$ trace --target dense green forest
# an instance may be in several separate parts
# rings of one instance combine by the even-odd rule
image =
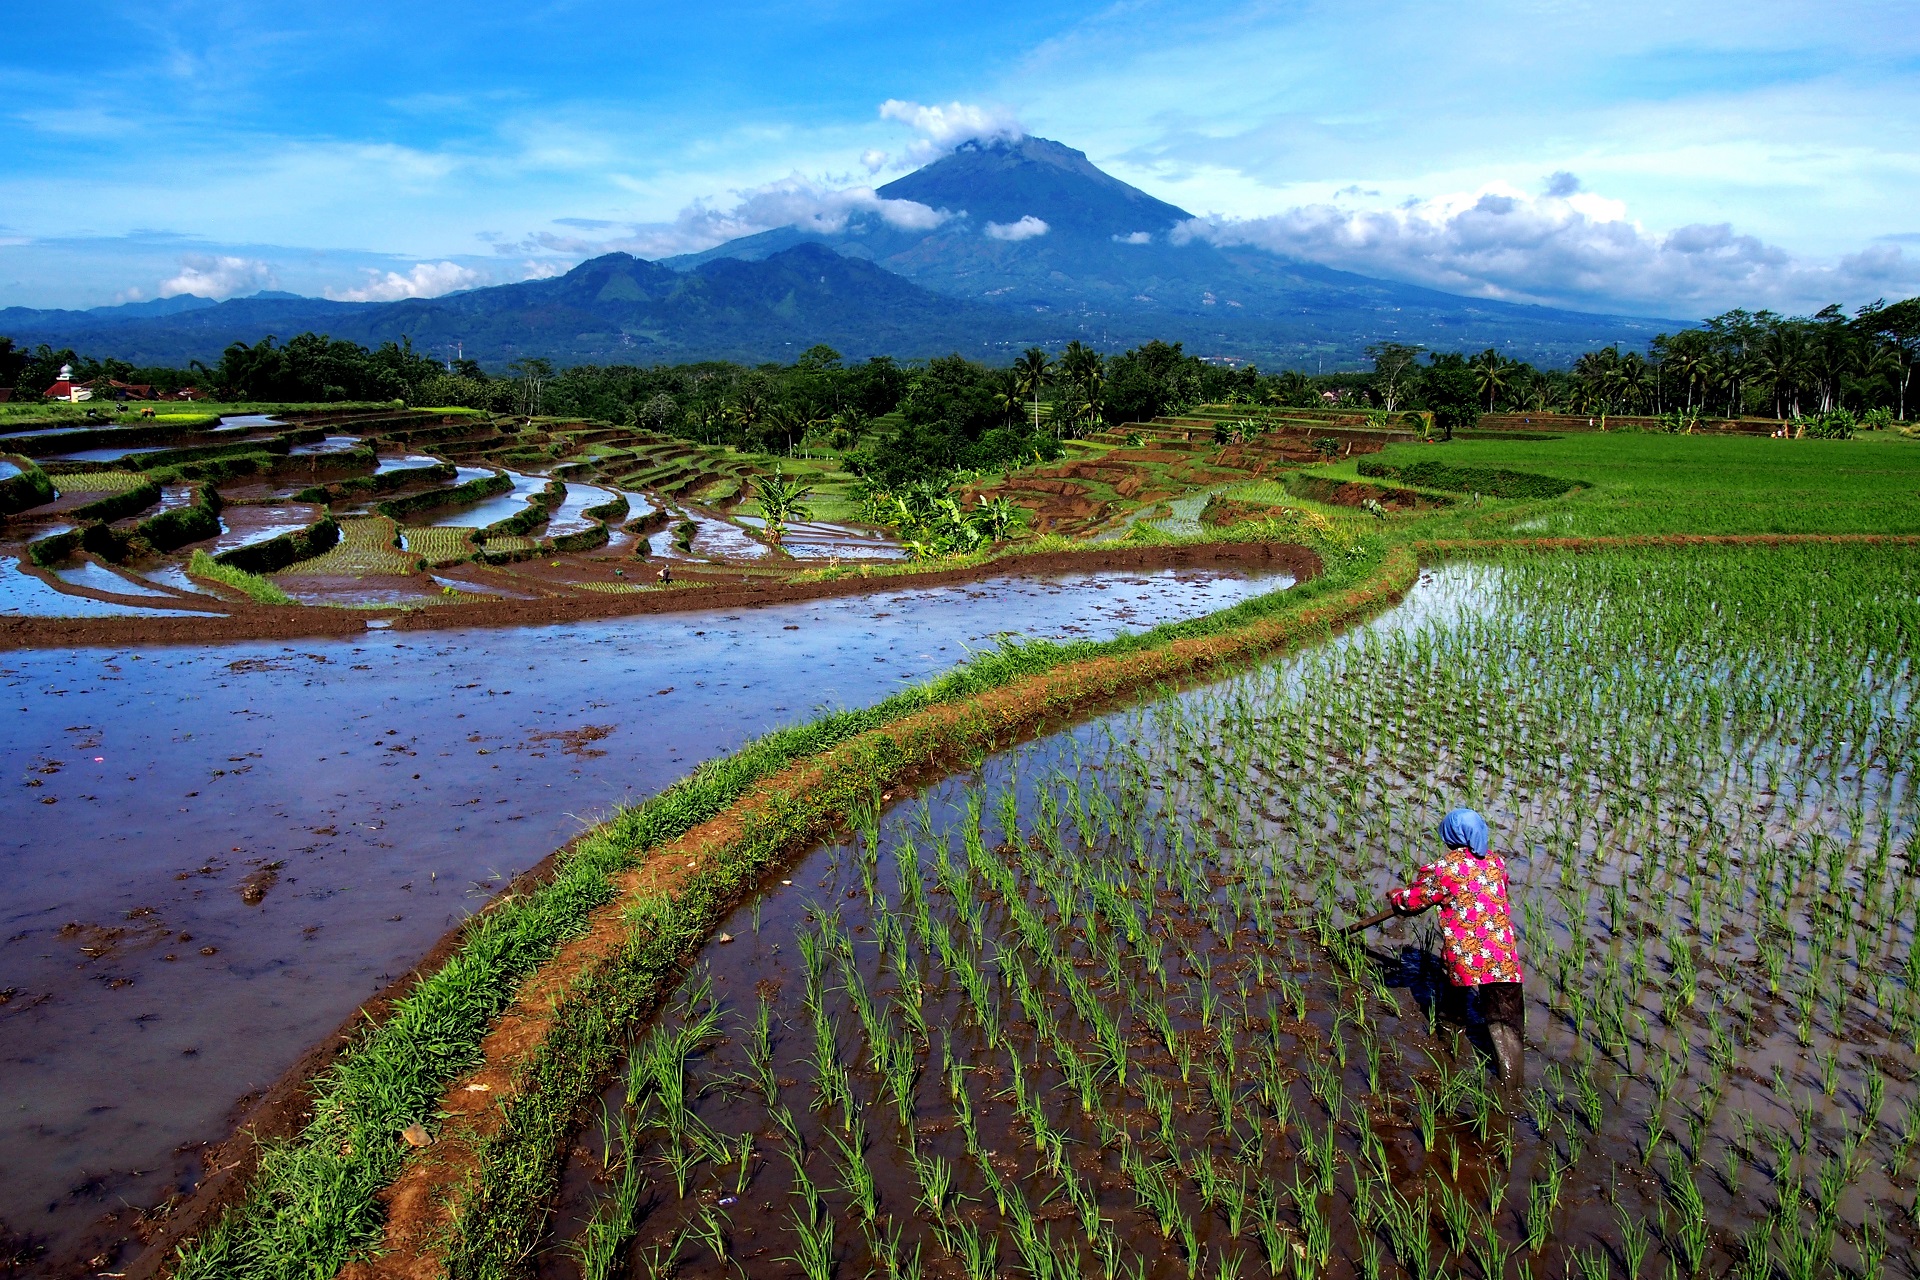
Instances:
[[[1472,424],[1482,412],[1516,411],[1670,415],[1756,415],[1782,418],[1907,417],[1920,341],[1920,299],[1863,307],[1850,317],[1834,306],[1804,318],[1735,310],[1651,342],[1644,353],[1607,347],[1585,353],[1568,369],[1541,369],[1498,353],[1432,352],[1388,341],[1369,348],[1373,369],[1321,375],[1210,363],[1160,341],[1107,357],[1076,342],[1056,354],[1034,348],[1009,367],[991,367],[956,355],[903,365],[885,357],[847,365],[833,349],[816,345],[791,365],[712,363],[646,367],[584,365],[556,371],[548,361],[530,358],[491,372],[470,361],[432,361],[403,341],[372,349],[314,334],[230,346],[216,365],[151,370],[44,347],[22,352],[0,337],[0,385],[15,385],[21,400],[37,396],[69,362],[81,382],[104,378],[169,390],[193,384],[229,401],[392,401],[520,414],[593,417],[698,440],[775,453],[827,449],[845,453],[853,467],[886,483],[953,468],[988,468],[1058,452],[1059,441],[1113,423],[1146,420],[1204,402],[1428,411],[1445,431]]]

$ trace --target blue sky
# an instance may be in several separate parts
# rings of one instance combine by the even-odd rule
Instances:
[[[223,296],[271,287],[340,297],[393,298],[552,273],[612,247],[652,256],[694,249],[887,180],[966,135],[1023,129],[1085,150],[1098,165],[1202,216],[1197,233],[1460,292],[1690,317],[1738,304],[1798,310],[1920,291],[1920,6],[1908,3],[1402,3],[1022,3],[494,4],[80,2],[0,18],[0,305],[88,306],[186,291]]]

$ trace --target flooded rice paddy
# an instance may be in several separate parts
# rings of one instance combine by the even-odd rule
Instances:
[[[504,883],[620,803],[645,796],[761,732],[836,707],[868,704],[953,664],[1009,626],[1033,636],[1096,637],[1219,609],[1288,580],[1170,571],[977,584],[718,613],[533,628],[368,635],[360,640],[17,652],[0,655],[0,734],[11,792],[0,862],[0,1223],[59,1254],[121,1204],[150,1205],[198,1178],[197,1146],[222,1136],[236,1098],[261,1088]]]
[[[481,528],[517,515],[526,510],[530,498],[542,492],[548,483],[547,476],[508,472],[514,486],[511,490],[469,505],[448,508],[429,523],[438,526],[471,527]],[[455,483],[463,483],[492,473],[488,471],[460,467]]]
[[[972,774],[849,817],[845,841],[813,852],[723,923],[572,1145],[539,1274],[1035,1277],[1668,1276],[1814,1277],[1913,1275],[1920,1112],[1920,954],[1916,954],[1914,663],[1920,560],[1876,551],[1597,555],[1430,573],[1404,607],[1335,645],[991,757]],[[1485,812],[1507,858],[1525,966],[1529,1079],[1510,1091],[1489,1079],[1481,1026],[1447,989],[1431,918],[1396,922],[1354,943],[1338,933],[1437,851],[1433,823],[1456,803]]]

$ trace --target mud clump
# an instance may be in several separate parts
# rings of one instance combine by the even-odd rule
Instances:
[[[245,876],[237,887],[242,900],[249,905],[258,905],[278,882],[280,870],[285,866],[284,861],[277,861],[263,865]]]
[[[616,725],[585,725],[574,729],[538,732],[528,737],[529,744],[556,742],[560,744],[563,754],[580,758],[596,758],[607,754],[605,750],[596,748],[591,745],[612,735]]]

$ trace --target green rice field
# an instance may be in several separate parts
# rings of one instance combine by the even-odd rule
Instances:
[[[983,762],[967,777],[850,816],[850,833],[720,926],[659,1022],[638,1039],[567,1168],[541,1274],[1060,1277],[1732,1276],[1792,1280],[1913,1274],[1920,1109],[1920,955],[1914,951],[1914,641],[1920,626],[1920,558],[1909,550],[1819,546],[1765,550],[1623,551],[1437,568],[1395,614],[1305,655],[1137,707]],[[1433,823],[1455,803],[1480,808],[1509,860],[1526,976],[1529,1080],[1509,1091],[1488,1076],[1480,1030],[1448,998],[1425,917],[1349,942],[1338,931],[1436,850]]]

